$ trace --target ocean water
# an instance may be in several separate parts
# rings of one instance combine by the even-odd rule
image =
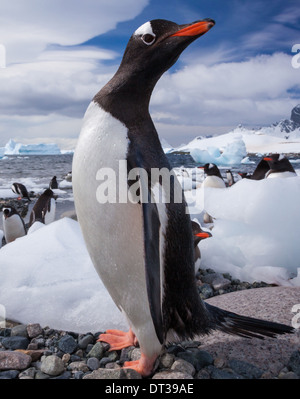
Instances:
[[[1,191],[5,190],[7,195],[11,190],[12,183],[19,182],[25,185],[29,191],[33,191],[37,194],[42,193],[48,186],[53,176],[57,176],[57,180],[60,185],[56,194],[58,195],[57,202],[56,218],[59,219],[64,212],[74,210],[74,205],[72,189],[69,184],[64,181],[66,174],[72,170],[72,164],[73,154],[65,154],[61,155],[41,155],[19,156],[7,156],[0,160],[0,199],[1,197]],[[173,168],[178,168],[182,166],[188,168],[193,168],[199,166],[190,155],[184,154],[166,154]],[[226,177],[225,173],[227,169],[231,169],[235,176],[239,172],[253,172],[257,164],[261,158],[251,156],[247,164],[234,165],[230,167],[226,166],[219,166],[222,176]],[[300,174],[300,158],[295,156],[289,158],[298,174]],[[34,198],[29,207],[28,213],[24,221],[28,223],[30,212],[35,202]],[[2,228],[2,216],[0,219],[0,228]]]

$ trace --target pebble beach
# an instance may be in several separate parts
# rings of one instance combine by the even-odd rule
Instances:
[[[109,351],[109,344],[97,341],[99,334],[103,332],[79,334],[73,331],[52,330],[51,326],[41,326],[37,323],[26,325],[7,320],[5,328],[0,328],[0,379],[126,379],[141,379],[140,375],[133,370],[120,368],[125,361],[139,359],[141,350],[137,347],[131,347],[118,351]],[[292,339],[291,351],[286,359],[281,359],[277,367],[270,368],[260,367],[251,360],[247,360],[247,354],[242,360],[234,355],[227,355],[210,350],[205,337],[201,337],[197,340],[169,344],[158,359],[154,373],[146,379],[173,379],[177,380],[206,379],[300,379],[300,355],[299,330]],[[200,270],[197,274],[197,279],[199,294],[205,300],[217,299],[243,291],[262,292],[273,287],[263,283],[257,283],[251,284],[232,279],[228,274],[215,273],[212,269]],[[239,346],[247,345],[246,341],[254,341],[239,339]],[[277,342],[282,342],[280,337]]]

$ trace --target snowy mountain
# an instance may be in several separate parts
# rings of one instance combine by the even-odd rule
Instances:
[[[290,119],[285,119],[270,126],[253,129],[249,129],[240,125],[231,132],[217,136],[206,138],[201,136],[197,137],[187,144],[175,148],[172,152],[186,152],[191,154],[195,161],[201,163],[212,162],[221,165],[228,165],[241,162],[243,156],[250,154],[254,154],[283,153],[287,154],[294,153],[300,153],[300,104],[293,108]],[[226,154],[230,154],[231,160]]]

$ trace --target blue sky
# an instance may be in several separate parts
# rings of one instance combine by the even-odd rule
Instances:
[[[6,68],[0,69],[0,146],[4,146],[10,137],[25,143],[36,142],[56,142],[62,148],[74,148],[85,110],[94,94],[107,82],[117,69],[125,47],[131,34],[146,21],[158,18],[168,19],[181,24],[208,17],[215,19],[216,26],[195,42],[185,51],[172,69],[161,78],[154,92],[151,103],[151,113],[159,134],[174,146],[187,142],[199,135],[226,133],[241,123],[247,126],[267,125],[290,116],[291,109],[300,102],[300,68],[292,68],[292,46],[300,42],[300,9],[298,0],[116,0],[56,0],[41,2],[37,0],[0,0],[1,7],[0,24],[0,43],[6,48]]]

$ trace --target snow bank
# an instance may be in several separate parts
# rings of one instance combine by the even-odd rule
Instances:
[[[300,214],[299,210],[300,194],[300,177],[295,177],[283,179],[266,179],[259,181],[254,181],[246,179],[241,180],[231,187],[223,189],[203,188],[196,190],[192,193],[186,193],[191,214],[200,214],[204,209],[214,218],[213,237],[208,240],[201,242],[202,264],[203,268],[209,267],[220,272],[228,272],[233,276],[242,280],[252,282],[256,280],[283,285],[291,285],[296,284],[296,280],[289,281],[290,277],[295,277],[300,267],[300,248],[299,244],[300,230]]]
[[[6,317],[25,323],[37,322],[44,326],[48,325],[53,328],[71,330],[79,332],[97,331],[101,329],[114,328],[126,329],[128,327],[122,316],[104,287],[91,262],[84,243],[79,225],[76,221],[65,218],[46,226],[38,224],[28,235],[2,247],[0,251],[0,304],[4,305],[6,310]]]
[[[242,140],[245,145],[247,154],[254,154],[258,153],[262,154],[275,153],[300,153],[300,129],[297,129],[288,135],[281,131],[275,127],[267,127],[256,130],[247,129],[239,125],[236,129],[228,133],[208,138],[197,137],[187,144],[177,147],[173,151],[187,152],[201,157],[208,156],[219,159],[219,166],[223,160],[227,162],[227,159],[220,159],[217,150],[221,155],[226,149],[228,145],[230,149],[231,144],[235,141]],[[217,163],[212,158],[208,162]],[[203,162],[202,158],[201,161],[196,162]]]
[[[4,148],[4,151],[5,155],[57,155],[61,154],[61,152],[59,148],[56,144],[47,144],[43,143],[37,144],[26,144],[18,143],[11,139],[9,141]]]

